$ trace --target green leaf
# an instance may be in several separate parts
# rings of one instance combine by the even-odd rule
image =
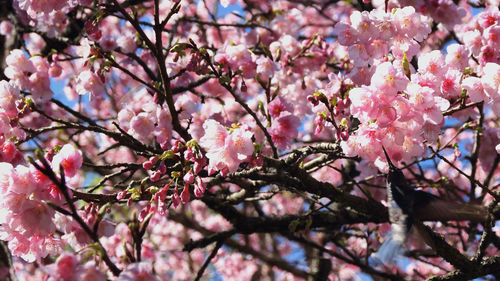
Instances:
[[[261,41],[259,45],[260,47],[263,51],[265,55],[266,56],[272,60],[273,59],[272,54],[268,48],[267,48]]]
[[[172,52],[179,53],[179,54],[183,53],[185,49],[187,49],[190,45],[187,43],[177,43],[172,46],[170,50]]]
[[[312,224],[313,223],[312,218],[311,216],[308,216],[305,223],[305,230],[308,231],[309,231]]]
[[[296,230],[297,228],[300,223],[301,222],[297,219],[292,221],[291,221],[288,227],[289,231],[292,232],[296,232]]]
[[[186,143],[186,147],[194,147],[198,146],[198,145],[196,141],[197,140],[192,139]]]
[[[175,157],[175,153],[171,150],[167,150],[166,152],[165,150],[159,158],[160,160],[173,159]]]
[[[405,52],[403,50],[403,57],[402,66],[405,74],[409,79],[411,75],[410,70],[409,62]]]
[[[229,83],[231,80],[231,78],[227,76],[221,76],[219,79],[219,83],[222,84]]]

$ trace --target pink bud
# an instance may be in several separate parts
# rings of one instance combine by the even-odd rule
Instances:
[[[333,108],[333,114],[334,116],[338,116],[340,112],[340,111],[338,107],[334,107],[336,108]]]
[[[102,35],[101,31],[98,28],[97,24],[94,24],[93,20],[88,20],[84,23],[84,27],[86,32],[90,39],[96,41],[100,39]]]
[[[159,156],[156,155],[151,157],[150,156],[149,160],[153,165],[157,163],[156,162],[159,160]]]
[[[195,156],[193,151],[191,147],[189,147],[185,150],[184,155],[185,159],[190,160],[194,159],[194,155]]]
[[[2,156],[2,160],[6,162],[11,162],[14,157],[16,153],[17,149],[13,142],[9,141],[7,141],[2,145],[1,150]]]
[[[229,170],[227,166],[225,167],[221,170],[220,169],[221,176],[225,177],[226,176],[229,174]]]
[[[192,171],[190,170],[184,175],[183,179],[185,183],[190,184],[194,182],[194,176]]]
[[[153,165],[150,161],[146,160],[148,161],[143,162],[142,167],[146,170],[151,170],[153,166]]]
[[[52,63],[49,69],[49,71],[48,73],[50,77],[59,77],[61,75],[62,71],[62,69],[60,65],[56,63]]]
[[[172,151],[175,153],[179,152],[181,147],[183,146],[182,142],[178,140],[175,140],[174,145],[172,147]]]
[[[161,174],[165,174],[167,170],[166,166],[164,162],[161,162],[159,166],[158,171]]]
[[[314,105],[312,106],[317,106],[319,103],[317,98],[312,95],[308,95],[306,99],[307,99],[307,101],[311,103],[312,104]]]
[[[10,21],[6,20],[2,20],[4,21],[0,22],[0,34],[4,36],[7,36],[11,34],[14,29],[14,28],[13,24]]]
[[[180,196],[181,202],[184,204],[188,203],[190,199],[189,186],[190,185],[186,184],[185,183],[184,188]]]
[[[151,182],[155,182],[159,180],[161,175],[158,171],[155,171],[150,177]]]
[[[207,163],[206,158],[203,157],[196,160],[193,166],[193,173],[197,175],[203,168],[206,164]]]
[[[117,200],[121,200],[124,199],[127,194],[127,191],[126,190],[118,192],[116,198]]]
[[[197,176],[196,181],[196,182],[194,186],[194,195],[198,198],[202,196],[206,189],[206,185],[199,176],[198,178]]]
[[[176,185],[173,195],[172,193],[172,198],[171,198],[173,206],[175,207],[173,208],[177,208],[177,207],[180,203],[180,197],[179,199],[178,189]]]
[[[143,221],[145,219],[149,212],[150,208],[151,205],[149,203],[147,206],[140,211],[138,217],[139,221]]]
[[[349,137],[349,135],[347,131],[342,131],[340,134],[340,136],[343,141],[347,141]]]
[[[216,173],[217,171],[214,167],[210,167],[208,170],[208,175],[210,176]]]

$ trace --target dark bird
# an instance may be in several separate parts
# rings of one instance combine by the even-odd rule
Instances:
[[[405,243],[415,220],[433,220],[438,221],[461,220],[459,221],[467,220],[479,222],[485,221],[488,214],[486,207],[480,205],[446,201],[430,193],[413,189],[407,181],[401,170],[392,163],[384,147],[383,150],[389,166],[389,171],[387,175],[387,189],[389,218],[391,225],[391,235],[374,255],[373,260],[373,265],[384,264],[394,259],[395,257],[404,253]]]

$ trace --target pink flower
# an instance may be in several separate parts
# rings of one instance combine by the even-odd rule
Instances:
[[[59,256],[55,263],[50,265],[46,267],[49,274],[55,280],[73,280],[74,275],[78,266],[78,261],[76,256],[70,253],[64,253]]]
[[[208,151],[206,155],[209,160],[209,171],[219,171],[223,173],[227,173],[236,171],[240,163],[246,160],[253,153],[254,149],[252,139],[253,133],[244,128],[233,128],[230,133],[219,123],[216,121],[208,118],[203,125],[206,134],[200,139],[200,145]]]
[[[409,60],[416,55],[417,55],[420,50],[420,45],[416,41],[405,36],[404,36],[397,34],[391,39],[393,39],[393,43],[391,49],[393,53],[393,54],[398,60],[402,60],[405,53]]]
[[[51,164],[53,169],[58,172],[61,165],[64,170],[65,176],[72,177],[76,175],[82,164],[82,155],[80,151],[75,149],[72,145],[66,143],[61,149],[54,157]]]
[[[18,87],[9,83],[3,79],[0,83],[0,111],[7,115],[8,117],[13,118],[17,116],[18,110],[16,105],[16,101],[20,99],[20,92]]]
[[[431,32],[431,28],[427,22],[427,18],[415,12],[415,8],[411,6],[407,6],[403,8],[397,9],[394,14],[394,21],[393,23],[396,28],[397,32],[401,34],[405,34],[409,38],[413,38],[420,42]]]
[[[373,97],[375,96],[374,89],[369,87],[363,86],[363,87],[351,89],[349,93],[349,98],[351,101],[351,113],[356,117],[363,121],[366,121],[370,119],[369,114],[374,107],[374,101]]]
[[[32,17],[36,17],[37,13],[50,13],[51,11],[63,9],[67,4],[69,3],[65,1],[51,0],[40,1],[34,0],[19,0],[19,7],[24,10],[28,12],[28,14]]]
[[[225,140],[225,148],[231,153],[236,156],[238,160],[245,160],[254,153],[254,148],[252,140],[253,133],[245,129],[239,128],[235,128],[231,133]]]
[[[395,108],[391,106],[387,105],[379,105],[378,107],[378,111],[376,120],[380,127],[384,127],[388,126],[394,121],[397,119],[397,113]]]
[[[298,128],[301,123],[299,118],[287,112],[285,112],[280,115],[280,117],[274,120],[272,125],[269,131],[273,140],[279,149],[284,149],[288,147],[292,139],[297,137],[298,133]]]
[[[197,97],[191,94],[184,94],[179,96],[178,96],[175,102],[175,107],[176,109],[179,113],[179,117],[181,120],[184,119],[188,119],[192,117],[193,113],[197,112],[198,108],[198,102],[197,104],[198,99]]]
[[[152,272],[152,267],[151,263],[147,262],[140,262],[138,263],[134,263],[127,266],[126,270],[122,271],[118,277],[117,277],[116,281],[140,281],[144,280],[153,281],[160,281]]]
[[[183,190],[180,195],[181,202],[184,204],[188,203],[190,199],[189,185],[187,184],[185,184]]]
[[[472,30],[464,33],[462,37],[463,37],[463,42],[465,46],[467,46],[474,56],[478,56],[481,50],[482,45],[482,36],[480,31],[476,30]]]
[[[90,92],[90,97],[94,96],[100,96],[105,92],[105,87],[102,80],[93,72],[89,70],[85,70],[80,73],[76,80],[76,89],[79,95],[83,95]]]
[[[214,58],[217,63],[224,64],[228,64],[233,72],[240,70],[242,71],[242,76],[245,78],[253,78],[255,73],[255,64],[252,59],[250,52],[248,51],[248,47],[243,44],[236,45],[226,44],[223,50],[223,52],[219,52]]]
[[[298,134],[298,128],[300,125],[300,119],[297,117],[289,113],[282,113],[279,118],[275,119],[271,128],[272,131],[286,137],[291,138],[296,138]]]
[[[293,108],[291,104],[281,97],[277,97],[272,101],[268,104],[268,111],[271,116],[271,117],[276,118],[283,112],[287,111],[288,112],[293,112]]]
[[[29,237],[35,234],[42,236],[46,236],[54,233],[56,227],[52,219],[53,219],[55,212],[54,210],[44,203],[34,200],[24,200],[22,208],[18,214],[15,214],[15,216],[10,222],[10,226],[13,227],[25,236]]]
[[[31,75],[31,74],[36,72],[35,66],[32,61],[28,59],[22,50],[17,49],[13,49],[10,53],[6,58],[7,67],[3,73],[10,79],[14,81],[11,81],[20,88],[28,88],[29,84],[27,75]]]
[[[459,70],[463,70],[464,69],[468,66],[468,62],[470,54],[470,52],[466,47],[465,45],[455,44],[451,44],[446,48],[447,54],[445,60],[447,65],[450,67],[455,68]]]
[[[7,36],[11,34],[13,30],[13,26],[11,22],[8,20],[4,20],[0,22],[0,34],[4,36]]]
[[[28,89],[31,93],[33,97],[37,101],[45,101],[50,100],[53,94],[52,90],[50,88],[50,77],[48,76],[48,72],[44,71],[39,71],[30,75],[28,78],[30,85]]]
[[[10,192],[14,192],[18,194],[28,195],[35,191],[39,186],[35,185],[35,182],[33,181],[32,172],[30,168],[22,165],[18,165],[15,169],[15,173],[11,175],[13,182],[11,187],[9,190]]]
[[[443,78],[441,85],[441,91],[444,96],[448,98],[454,98],[458,97],[461,93],[462,89],[461,90],[460,82],[462,77],[462,73],[458,70],[454,69],[449,69],[446,73]]]
[[[194,182],[194,177],[193,172],[194,171],[190,170],[184,175],[183,180],[185,183],[190,184]]]
[[[418,71],[421,73],[429,73],[439,77],[443,74],[443,69],[445,65],[445,63],[443,55],[440,50],[435,50],[421,55],[420,55],[418,59]]]
[[[278,65],[269,58],[268,57],[260,56],[256,61],[257,66],[256,71],[257,74],[261,75],[261,78],[266,79],[273,77],[274,73],[274,72],[279,70]]]
[[[226,8],[230,5],[234,5],[236,4],[236,0],[221,0],[220,3],[224,8]]]
[[[103,272],[99,270],[98,266],[92,262],[90,262],[82,266],[79,266],[76,271],[74,277],[76,281],[105,281],[107,280],[106,276]]]
[[[130,120],[130,126],[132,130],[131,134],[136,138],[142,141],[146,141],[149,140],[150,134],[155,131],[155,127],[156,117],[150,113],[145,112],[141,112]]]
[[[168,110],[163,109],[159,109],[158,111],[157,109],[157,125],[154,130],[154,134],[156,137],[156,139],[160,145],[163,149],[166,149],[172,137],[172,126],[171,117],[168,111]]]
[[[488,8],[478,15],[477,21],[480,26],[485,29],[491,26],[496,25],[500,22],[500,14],[497,7],[489,7]]]
[[[472,102],[488,101],[488,98],[485,92],[480,78],[476,77],[468,77],[462,80],[462,87],[466,90]]]
[[[228,134],[227,130],[218,122],[212,119],[208,119],[203,123],[203,128],[206,134],[200,139],[200,143],[203,147],[207,149],[211,149],[219,147],[223,147],[225,144],[225,140]]]
[[[362,67],[367,66],[370,62],[370,57],[367,51],[367,49],[365,45],[361,44],[355,44],[348,47],[349,58],[351,59],[356,67]]]
[[[375,26],[370,18],[370,14],[366,11],[361,12],[357,11],[353,11],[353,12],[350,16],[351,25],[357,32],[357,37],[360,43],[367,43],[371,39],[372,39],[377,35]]]
[[[13,182],[13,175],[15,174],[15,170],[13,166],[9,163],[4,162],[0,162],[0,191],[2,194],[6,194],[10,187],[12,186]]]
[[[117,46],[120,47],[121,51],[125,53],[132,53],[136,51],[137,49],[137,45],[133,36],[133,34],[123,34],[116,40]]]
[[[358,38],[358,31],[355,29],[349,24],[347,24],[343,22],[338,22],[335,26],[333,30],[333,31],[337,36],[338,43],[344,46],[348,46],[352,45],[357,42]]]
[[[485,91],[490,97],[494,98],[500,95],[500,65],[499,65],[495,63],[488,63],[484,66],[483,71],[484,75],[481,77],[481,81]]]
[[[487,44],[495,49],[498,49],[500,46],[500,26],[495,25],[489,27],[483,31],[483,38],[486,39]]]
[[[379,96],[384,100],[387,96],[387,101],[391,101],[396,95],[398,91],[401,91],[405,89],[409,81],[400,67],[395,67],[389,62],[385,62],[377,66],[374,74],[371,79],[371,86],[375,87],[380,92]]]

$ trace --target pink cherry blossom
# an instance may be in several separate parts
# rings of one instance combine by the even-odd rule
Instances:
[[[281,113],[286,111],[291,112],[293,112],[293,108],[291,104],[281,97],[278,97],[268,104],[268,110],[271,117],[275,118],[279,117]]]
[[[468,77],[462,80],[462,87],[466,90],[472,102],[474,102],[487,101],[488,99],[482,84],[480,78],[476,77]]]
[[[75,149],[72,145],[66,143],[61,149],[54,157],[51,164],[54,170],[58,171],[60,166],[64,169],[65,176],[72,177],[76,175],[82,164],[83,159],[80,151]]]
[[[65,253],[58,257],[58,258],[54,264],[47,266],[47,270],[49,274],[53,280],[73,280],[78,264],[77,258],[73,254]]]
[[[405,89],[409,81],[403,72],[402,68],[397,68],[393,66],[390,62],[384,62],[378,66],[376,70],[371,79],[371,85],[384,94],[380,96],[387,97],[388,101],[395,96],[397,92]]]
[[[142,280],[159,281],[159,280],[152,272],[152,267],[150,263],[145,262],[142,262],[138,263],[130,264],[124,271],[123,270],[116,280],[119,281],[137,281]]]
[[[4,81],[0,81],[0,112],[2,112],[11,118],[15,117],[18,113],[18,108],[17,110],[16,102],[20,97],[20,92],[18,87],[7,82],[8,81],[2,80]]]
[[[453,70],[448,70],[444,75],[441,86],[441,91],[444,96],[450,98],[454,98],[458,97],[461,93],[461,91],[460,82],[462,77],[462,73],[460,71],[451,69]]]
[[[11,34],[13,30],[13,26],[11,22],[7,20],[4,20],[0,22],[0,34],[4,36],[7,36]]]
[[[85,70],[81,72],[76,81],[76,90],[80,96],[90,92],[90,97],[95,96],[99,96],[104,93],[105,89],[103,82],[95,73],[90,70]]]

